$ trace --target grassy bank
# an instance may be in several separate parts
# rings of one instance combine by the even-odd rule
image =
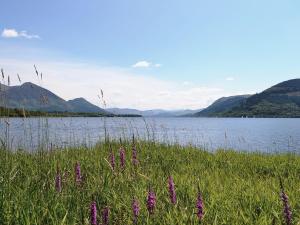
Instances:
[[[196,202],[198,189],[201,191],[204,205],[204,216],[201,224],[280,224],[284,223],[283,214],[283,206],[279,195],[280,191],[279,176],[281,176],[292,209],[294,225],[300,221],[300,157],[292,154],[272,155],[253,153],[239,153],[231,151],[219,151],[212,153],[189,147],[170,146],[146,142],[148,143],[137,143],[137,158],[139,162],[137,166],[132,165],[132,147],[130,143],[124,144],[126,160],[125,169],[120,169],[119,143],[110,143],[116,160],[116,166],[114,172],[110,163],[110,151],[108,145],[100,144],[92,149],[79,148],[75,149],[54,150],[48,153],[42,152],[31,154],[23,152],[10,153],[5,151],[0,151],[0,186],[1,192],[0,224],[90,224],[90,205],[95,200],[98,212],[97,220],[101,222],[101,212],[104,207],[108,206],[110,210],[109,224],[133,224],[132,205],[133,198],[139,201],[140,213],[137,220],[137,224],[200,224],[196,214]],[[148,214],[146,203],[149,186],[156,194],[156,205],[153,215]],[[168,190],[168,175],[173,176],[178,202],[174,205],[170,202]],[[77,161],[81,165],[82,181],[76,183],[74,168]],[[62,187],[61,192],[56,191],[55,182],[57,173],[61,175]]]

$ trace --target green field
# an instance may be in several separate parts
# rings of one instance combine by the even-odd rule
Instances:
[[[300,156],[293,154],[282,154],[242,153],[231,151],[219,151],[212,153],[190,147],[171,146],[149,142],[136,142],[139,163],[137,167],[132,165],[132,143],[122,143],[126,151],[126,165],[124,170],[120,170],[119,143],[113,142],[109,144],[102,143],[91,149],[83,148],[60,149],[49,152],[41,152],[33,153],[0,151],[0,191],[0,224],[90,224],[90,205],[95,200],[98,212],[97,221],[102,224],[101,212],[104,207],[108,206],[110,210],[109,224],[133,224],[132,201],[134,197],[139,201],[140,209],[137,224],[261,224],[284,224],[283,207],[280,195],[279,177],[281,177],[292,209],[293,224],[300,223]],[[157,200],[153,216],[148,214],[146,204],[147,194],[149,187],[155,192]],[[196,215],[196,202],[199,187],[201,191],[204,204],[204,216],[201,223]],[[177,205],[170,204],[168,189],[168,175],[173,176],[177,198]],[[81,184],[76,184],[74,170],[76,162],[80,162],[83,179]],[[55,179],[58,169],[62,177],[62,193],[57,192],[55,188]],[[116,157],[116,168],[114,173],[109,163],[110,145]]]

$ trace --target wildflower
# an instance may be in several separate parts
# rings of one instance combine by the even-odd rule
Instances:
[[[58,170],[56,175],[55,184],[55,188],[57,192],[61,192],[62,188],[61,183],[61,176],[59,170]]]
[[[109,219],[109,208],[107,207],[105,207],[102,212],[102,225],[108,225]]]
[[[115,157],[112,151],[111,152],[109,158],[110,156],[110,165],[111,165],[113,172],[115,169]]]
[[[155,207],[156,203],[156,197],[154,192],[149,189],[148,193],[147,202],[147,208],[150,214],[153,214],[154,212]]]
[[[289,205],[288,197],[284,190],[283,183],[280,177],[279,179],[281,191],[280,196],[283,203],[283,212],[285,219],[287,225],[291,225],[292,223],[292,214],[291,209]]]
[[[176,204],[176,195],[174,182],[172,176],[169,176],[168,182],[169,192],[170,200],[172,204]]]
[[[96,203],[95,201],[93,202],[92,203],[90,207],[90,213],[91,225],[97,225],[97,212]]]
[[[134,166],[137,166],[138,162],[137,157],[137,151],[135,145],[132,147],[132,162]]]
[[[78,184],[81,183],[82,179],[81,172],[81,170],[79,162],[76,162],[75,169],[75,180]]]
[[[200,192],[200,190],[198,193],[196,205],[197,211],[197,213],[196,213],[200,221],[203,217],[204,213],[204,208],[203,203],[202,196]]]
[[[287,225],[291,225],[292,223],[292,215],[291,208],[290,208],[287,194],[285,193],[283,189],[282,190],[280,194],[281,199],[283,203],[283,207],[284,207],[283,211],[285,219]]]
[[[139,213],[140,210],[139,203],[136,199],[134,199],[132,205],[132,207],[134,219],[133,221],[135,222],[133,223],[137,223],[137,220]]]
[[[120,149],[120,164],[123,171],[125,168],[125,150],[122,146]]]

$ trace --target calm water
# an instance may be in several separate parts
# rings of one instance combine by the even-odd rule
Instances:
[[[92,145],[104,137],[104,123],[111,138],[130,138],[133,134],[139,138],[155,140],[170,143],[178,143],[182,145],[192,144],[210,150],[221,148],[251,151],[276,152],[293,151],[300,152],[300,119],[279,119],[225,118],[117,118],[28,118],[24,120],[20,118],[9,118],[9,133],[5,133],[6,127],[3,117],[0,122],[1,140],[9,139],[10,143],[13,148],[21,148],[29,150],[35,149],[39,146],[55,146]]]

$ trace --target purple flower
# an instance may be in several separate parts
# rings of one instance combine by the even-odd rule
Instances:
[[[147,202],[147,208],[150,214],[153,214],[154,212],[155,207],[156,203],[156,197],[154,192],[149,189],[148,193]]]
[[[115,169],[115,157],[112,151],[110,153],[109,159],[110,157],[110,164],[112,168],[113,172]]]
[[[202,197],[200,192],[198,192],[197,201],[196,203],[197,213],[196,213],[200,221],[203,217],[204,213],[204,209]]]
[[[125,150],[122,146],[120,149],[119,155],[120,153],[120,164],[123,171],[125,168]]]
[[[97,225],[97,212],[96,203],[95,201],[93,202],[92,203],[90,207],[90,213],[91,225]]]
[[[75,167],[75,179],[76,183],[80,184],[82,180],[81,171],[80,165],[79,162],[76,162]]]
[[[169,192],[170,200],[172,204],[176,204],[176,195],[174,182],[172,176],[169,176],[168,181]]]
[[[284,191],[283,188],[280,194],[281,199],[283,203],[283,207],[284,207],[283,211],[285,219],[287,225],[291,225],[292,223],[292,214],[291,209],[289,205],[288,197]]]
[[[108,225],[109,217],[109,212],[110,212],[108,207],[105,207],[102,212],[102,225]]]
[[[138,162],[137,157],[137,151],[135,145],[132,147],[132,162],[134,166],[137,166]]]
[[[134,219],[133,221],[135,225],[137,222],[137,220],[139,213],[140,210],[139,203],[136,199],[134,199],[132,205],[132,207]]]
[[[56,175],[55,184],[55,188],[57,192],[61,192],[62,188],[61,183],[61,176],[59,170],[58,170]]]

